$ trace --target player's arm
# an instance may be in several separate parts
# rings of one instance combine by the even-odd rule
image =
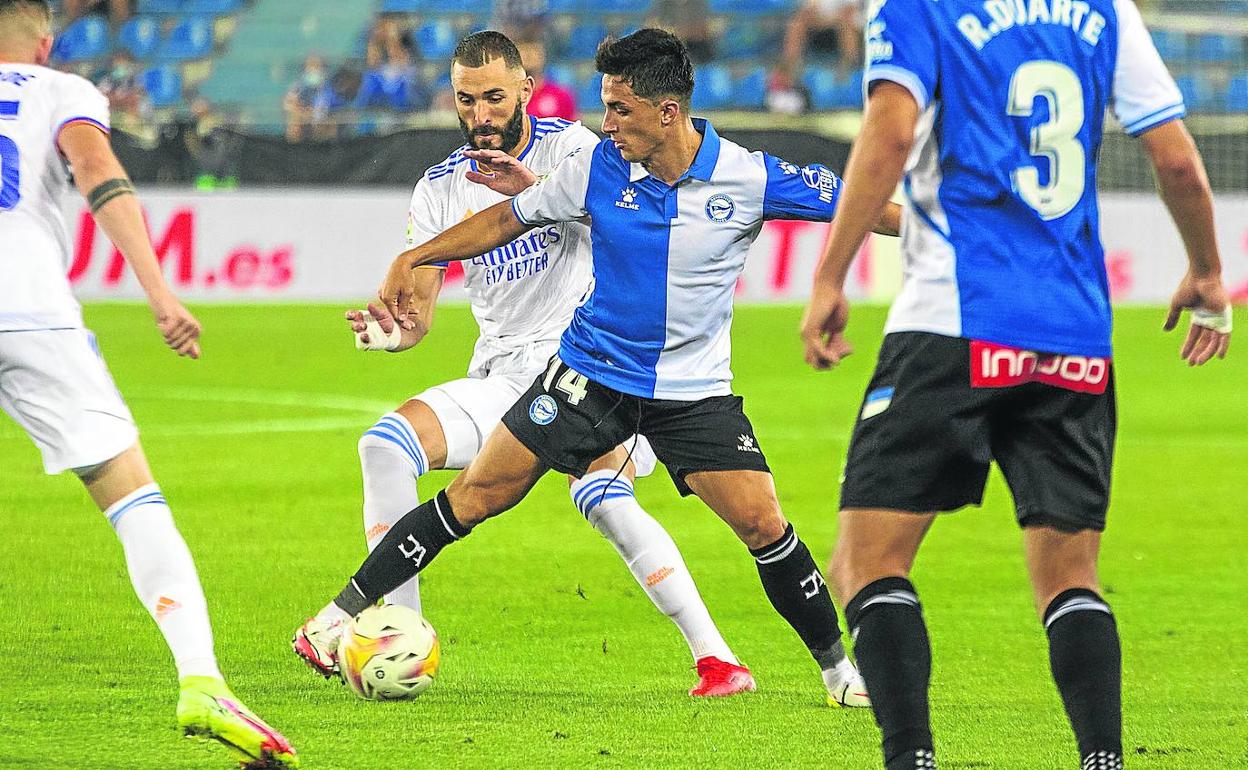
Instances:
[[[901,210],[901,206],[895,202],[889,201],[885,206],[878,221],[877,221],[872,230],[876,234],[894,237],[898,236],[900,231]]]
[[[843,288],[851,262],[868,232],[878,225],[888,226],[890,217],[899,217],[899,207],[891,214],[889,200],[900,180],[914,139],[914,127],[920,110],[915,98],[906,88],[886,80],[874,85],[868,100],[864,125],[852,148],[843,182],[844,186],[824,253],[817,267],[812,297],[802,324],[802,336],[805,343],[807,363],[818,369],[827,369],[853,350],[841,335],[847,321],[848,307],[843,295]]]
[[[412,328],[403,328],[386,308],[376,303],[369,302],[366,310],[347,310],[346,317],[355,335],[357,350],[384,350],[390,352],[402,352],[419,344],[432,328],[436,303],[443,284],[445,269],[436,265],[414,269],[414,293],[408,309],[408,317],[412,322]]]
[[[166,283],[149,237],[135,189],[112,150],[107,136],[98,127],[85,123],[72,123],[60,131],[57,144],[72,168],[77,188],[86,199],[95,219],[131,267],[144,291],[166,344],[180,355],[198,359],[200,354],[199,339],[201,326],[191,313],[185,309]]]
[[[1176,327],[1183,309],[1193,310],[1193,323],[1181,351],[1181,356],[1191,365],[1202,365],[1214,356],[1225,357],[1229,344],[1231,327],[1229,297],[1223,285],[1221,263],[1214,226],[1212,194],[1203,162],[1193,140],[1181,120],[1173,120],[1140,134],[1143,145],[1156,174],[1158,190],[1182,237],[1189,264],[1188,271],[1173,299],[1164,328],[1168,331]]]
[[[518,238],[535,226],[521,222],[513,210],[512,201],[502,201],[453,226],[428,242],[400,254],[392,263],[378,296],[389,312],[399,319],[405,329],[413,329],[416,323],[407,314],[408,305],[415,295],[415,268],[445,262],[466,260],[500,247]]]

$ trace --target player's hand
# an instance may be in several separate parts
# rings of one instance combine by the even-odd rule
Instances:
[[[817,370],[826,370],[833,367],[853,352],[853,346],[842,336],[849,318],[849,303],[842,292],[817,288],[805,312],[801,326],[801,335],[804,345],[806,363]]]
[[[1177,326],[1183,309],[1192,310],[1192,322],[1180,352],[1181,358],[1191,366],[1200,366],[1215,356],[1224,359],[1228,351],[1232,326],[1230,301],[1220,276],[1198,277],[1189,272],[1181,282],[1172,299],[1164,330],[1171,331]]]
[[[408,349],[416,345],[424,335],[418,330],[402,330],[387,309],[376,303],[369,302],[366,310],[347,310],[345,316],[355,336],[357,349],[366,350],[382,350],[397,352]],[[419,314],[417,310],[409,308],[409,318]],[[396,329],[399,334],[395,340]]]
[[[472,182],[484,185],[494,191],[507,196],[514,196],[536,183],[538,177],[517,159],[505,152],[497,150],[467,150],[464,154],[477,162],[483,171],[467,171],[466,178]]]
[[[378,297],[391,317],[398,321],[401,329],[410,330],[415,328],[415,322],[408,317],[408,310],[415,294],[416,286],[415,275],[409,258],[401,255],[392,262],[385,279],[378,293]]]
[[[186,309],[176,297],[170,293],[153,299],[151,305],[155,319],[164,339],[165,344],[179,355],[197,359],[201,356],[201,350],[198,342],[202,327],[195,317]]]

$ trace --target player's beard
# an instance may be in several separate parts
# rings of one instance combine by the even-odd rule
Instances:
[[[506,152],[517,149],[523,133],[525,116],[523,105],[518,103],[513,115],[501,130],[493,127],[474,130],[470,130],[463,119],[459,119],[461,129],[466,137],[469,144],[478,149],[498,149]],[[494,136],[501,136],[501,146],[493,147],[482,141]]]

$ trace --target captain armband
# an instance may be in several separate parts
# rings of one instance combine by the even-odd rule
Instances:
[[[130,180],[122,178],[118,178],[103,182],[95,188],[88,194],[87,199],[92,214],[97,213],[102,207],[116,198],[126,195],[135,195],[137,192]]]

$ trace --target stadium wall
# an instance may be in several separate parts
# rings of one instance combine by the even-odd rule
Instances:
[[[408,193],[405,189],[270,188],[262,191],[203,193],[170,189],[145,190],[144,201],[153,242],[175,289],[190,301],[359,301],[372,296],[392,257],[402,249]],[[1102,194],[1102,230],[1112,294],[1117,303],[1166,303],[1185,267],[1180,238],[1155,195],[1134,193]],[[827,233],[827,225],[801,222],[769,222],[753,247],[738,294],[748,302],[797,302],[807,298],[811,276]],[[79,201],[68,201],[65,213],[73,241],[73,261],[69,272],[79,297],[90,300],[137,299],[142,294],[135,280]],[[1248,303],[1248,195],[1219,195],[1215,204],[1219,237],[1228,285],[1239,303]],[[901,281],[896,239],[871,238],[854,265],[847,288],[852,298],[888,301]],[[504,280],[509,269],[531,270],[542,261],[523,247],[510,265],[497,268]],[[462,270],[449,272],[445,297],[462,300]]]

